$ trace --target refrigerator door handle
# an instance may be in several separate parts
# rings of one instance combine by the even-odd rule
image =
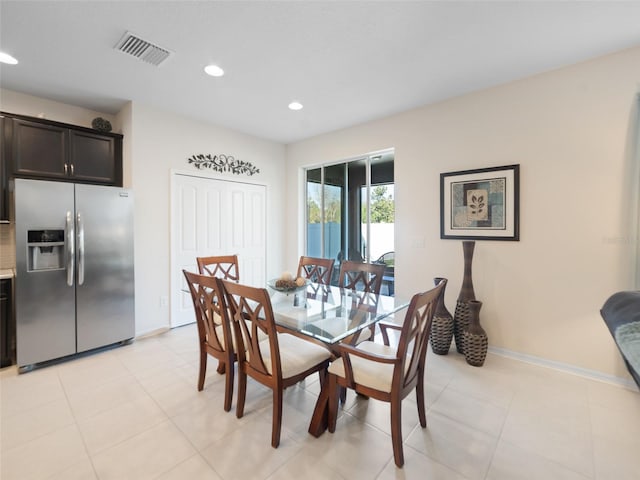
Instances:
[[[67,286],[74,286],[75,255],[75,237],[73,216],[71,212],[67,210],[65,229],[65,241],[67,252]]]
[[[81,215],[81,213],[77,213],[77,238],[78,260],[78,285],[82,285],[84,283],[85,257],[84,227]]]

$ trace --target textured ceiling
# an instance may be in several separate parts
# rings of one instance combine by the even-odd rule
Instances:
[[[418,1],[332,2],[100,1],[1,1],[0,6],[0,50],[12,54],[21,62],[14,66],[0,64],[0,87],[114,114],[128,101],[133,100],[279,142],[288,143],[571,64],[640,44],[640,2],[540,2],[484,2]],[[158,68],[113,49],[127,30],[174,53]],[[207,77],[202,68],[215,62],[226,70],[223,78]],[[294,113],[286,107],[294,99],[304,104],[304,109]]]

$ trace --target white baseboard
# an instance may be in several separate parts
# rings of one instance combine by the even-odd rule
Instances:
[[[594,370],[586,369],[569,364],[546,359],[497,347],[488,347],[489,352],[494,354],[532,364],[538,366],[549,368],[563,372],[572,374],[594,380],[612,384],[637,392],[639,391],[637,386],[633,380],[606,374]]]
[[[136,333],[135,340],[153,336],[164,333],[168,332],[172,328],[168,327],[162,327],[157,329],[149,330],[144,332]]]

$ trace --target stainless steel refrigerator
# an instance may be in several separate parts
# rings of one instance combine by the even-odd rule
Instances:
[[[128,340],[134,337],[133,195],[131,191],[122,188],[24,179],[14,179],[13,196],[15,213],[16,257],[15,295],[16,303],[16,348],[17,364],[23,371],[35,364]]]

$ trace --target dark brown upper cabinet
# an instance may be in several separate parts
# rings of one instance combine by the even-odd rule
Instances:
[[[29,176],[45,176],[49,178],[66,178],[69,172],[68,161],[67,163],[68,153],[67,147],[68,141],[68,129],[66,128],[28,121],[16,118],[9,120],[7,116],[7,122],[12,124],[11,147],[14,175]]]
[[[122,135],[98,132],[92,129],[28,117],[4,114],[5,119],[4,132],[9,144],[4,149],[5,160],[10,164],[9,172],[12,177],[23,177],[41,179],[122,186]]]
[[[7,177],[8,173],[5,158],[5,146],[6,142],[5,138],[4,121],[4,117],[0,114],[0,222],[4,223],[9,221],[8,195],[7,182]]]
[[[115,184],[118,176],[116,169],[116,140],[112,137],[107,137],[97,134],[71,130],[70,133],[70,156],[69,154],[70,175],[76,181],[84,181],[109,184]],[[121,156],[119,163],[121,166]]]

